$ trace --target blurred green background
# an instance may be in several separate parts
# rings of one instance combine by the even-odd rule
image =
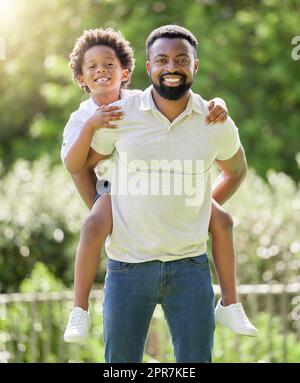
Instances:
[[[292,38],[300,34],[299,20],[300,4],[297,0],[278,1],[272,0],[256,1],[178,0],[152,1],[122,0],[54,0],[47,2],[40,0],[0,0],[0,35],[5,43],[6,56],[0,63],[0,294],[62,291],[72,289],[75,252],[81,226],[88,213],[60,161],[60,149],[63,129],[70,115],[87,96],[72,81],[67,59],[76,39],[85,28],[110,27],[121,30],[135,49],[136,67],[130,87],[143,89],[150,84],[145,69],[145,41],[149,33],[158,26],[171,23],[183,25],[192,31],[199,40],[200,68],[192,89],[208,99],[218,96],[225,99],[231,116],[237,124],[246,153],[250,170],[247,179],[238,192],[225,206],[234,218],[238,268],[238,280],[240,284],[297,286],[300,282],[300,195],[299,191],[300,135],[300,61],[292,59]],[[243,361],[300,361],[300,349],[295,346],[299,340],[299,319],[297,301],[300,292],[297,288],[287,295],[264,295],[275,301],[270,305],[268,299],[245,300],[256,324],[262,323],[261,352],[253,340],[231,338],[224,343],[218,341],[228,330],[220,330],[216,338],[215,361],[240,361],[241,352],[233,353],[240,341],[244,348]],[[22,299],[16,304],[7,296],[0,305],[0,359],[26,361],[58,361],[56,343],[62,332],[53,333],[48,348],[48,358],[41,352],[33,358],[27,346],[30,342],[30,311]],[[65,361],[101,361],[100,329],[92,341],[94,346],[76,351],[78,356],[66,356]],[[67,315],[54,310],[57,314],[40,312],[40,321],[53,314],[53,326],[57,322],[63,331]],[[149,354],[161,361],[172,361],[171,350],[164,351],[160,350]],[[106,260],[104,256],[99,270],[95,287],[103,287]],[[17,331],[19,314],[28,319],[27,330]],[[36,326],[35,337],[42,333],[47,339],[47,333]],[[156,333],[166,335],[166,328],[162,326]],[[260,313],[256,315],[253,304]],[[232,351],[223,352],[226,347]]]

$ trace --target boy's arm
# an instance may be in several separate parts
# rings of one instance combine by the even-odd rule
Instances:
[[[90,210],[92,208],[94,199],[96,195],[96,188],[97,178],[94,169],[98,162],[109,156],[104,156],[97,153],[92,149],[89,150],[87,161],[84,166],[79,172],[71,174],[73,180],[79,193],[84,201]]]
[[[76,187],[81,197],[89,209],[91,209],[92,208],[94,199],[96,195],[96,186],[97,178],[94,171],[90,169],[84,169],[76,173],[71,174],[71,176]]]
[[[68,171],[72,174],[80,172],[84,167],[86,163],[88,157],[89,151],[95,131],[102,128],[106,128],[113,129],[118,126],[110,123],[111,122],[120,120],[123,116],[123,113],[118,106],[102,106],[87,120],[80,132],[74,143],[68,151],[64,160],[65,165]],[[106,156],[102,156],[99,160],[107,158]]]
[[[244,150],[242,145],[240,147],[235,155],[229,159],[223,161],[219,160],[215,160],[216,164],[221,171],[221,173],[214,184],[212,194],[213,199],[217,201],[221,205],[227,201],[235,192],[241,184],[246,177],[247,169],[247,164]]]

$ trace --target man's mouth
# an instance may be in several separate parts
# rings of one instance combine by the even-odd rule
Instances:
[[[176,85],[182,82],[184,78],[182,77],[184,76],[174,75],[166,75],[162,77],[162,80],[165,85],[172,85],[170,86]]]
[[[108,77],[100,77],[102,78],[95,79],[94,82],[101,83],[105,83],[109,81],[111,79]]]

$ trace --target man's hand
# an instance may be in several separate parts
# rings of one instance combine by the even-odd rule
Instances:
[[[118,121],[122,119],[124,115],[124,113],[119,106],[114,106],[102,105],[101,107],[97,109],[93,115],[86,121],[86,126],[87,126],[94,131],[99,129],[102,128],[110,128],[112,129],[117,128],[117,125],[109,123],[113,121]]]
[[[226,104],[224,100],[220,98],[214,98],[213,100],[209,101],[208,110],[209,110],[209,114],[207,115],[205,120],[207,124],[210,124],[221,123],[225,122],[228,116],[228,112]]]

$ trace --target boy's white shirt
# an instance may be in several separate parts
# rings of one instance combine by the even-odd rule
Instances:
[[[90,118],[99,107],[92,97],[91,97],[81,103],[78,109],[71,114],[69,119],[64,129],[63,136],[61,151],[61,158],[64,165],[67,154],[75,142],[87,120]],[[110,181],[111,177],[113,162],[111,159],[109,159],[99,162],[95,168],[95,172],[98,178],[105,179]],[[121,100],[135,95],[142,94],[142,90],[135,90],[121,89]]]

